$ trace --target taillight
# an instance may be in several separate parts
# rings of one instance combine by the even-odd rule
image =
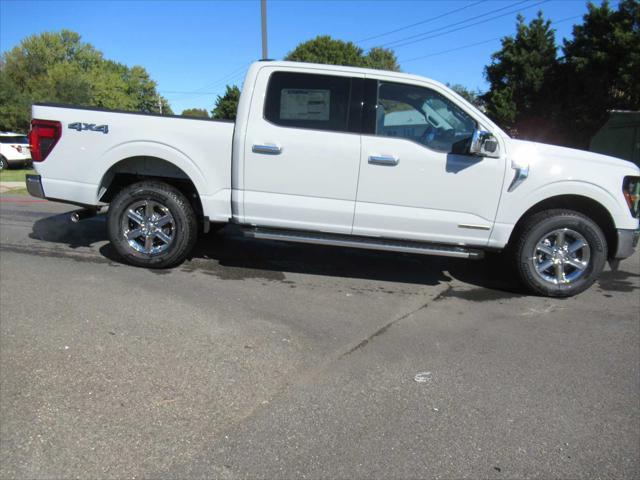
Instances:
[[[640,218],[640,177],[628,176],[624,178],[623,185],[623,194],[627,203],[632,216],[636,218]]]
[[[56,121],[33,119],[31,123],[31,130],[28,137],[30,146],[32,161],[37,162],[44,161],[56,144],[60,137],[62,129],[60,122]]]

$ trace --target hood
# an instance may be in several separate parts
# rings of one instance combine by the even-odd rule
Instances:
[[[553,159],[561,163],[572,163],[577,162],[579,165],[584,166],[591,164],[599,166],[605,166],[619,170],[624,170],[626,175],[640,175],[640,169],[634,163],[618,158],[588,151],[581,150],[523,140],[510,139],[510,158],[529,158],[532,162],[536,156],[549,160]]]

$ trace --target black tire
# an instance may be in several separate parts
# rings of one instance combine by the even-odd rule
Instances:
[[[9,168],[9,164],[5,157],[0,155],[0,170],[10,169]]]
[[[175,187],[159,181],[142,181],[123,188],[113,199],[109,206],[107,221],[108,235],[113,246],[120,257],[129,264],[149,268],[166,268],[174,266],[184,261],[195,245],[198,233],[197,219],[193,209],[187,198]],[[126,238],[126,233],[133,233],[145,231],[133,239]],[[144,221],[133,220],[129,215],[136,215]],[[150,249],[146,241],[147,237],[152,237]],[[170,243],[161,239],[171,238]],[[164,225],[159,225],[163,220],[168,222]],[[148,215],[149,210],[153,215]],[[156,221],[150,220],[157,217]]]
[[[527,219],[517,233],[512,246],[517,274],[524,285],[531,293],[553,297],[567,297],[575,295],[589,288],[601,274],[607,259],[607,246],[606,239],[601,229],[593,220],[578,212],[558,209],[540,212]],[[552,236],[559,237],[557,232],[562,232],[563,244],[569,246],[570,241],[575,245],[586,243],[586,246],[573,253],[568,252],[571,248],[558,252],[553,250],[563,250],[548,240]],[[539,272],[549,262],[554,262],[545,271]],[[542,249],[552,250],[552,254],[543,253]],[[571,262],[580,264],[582,268],[575,268]],[[561,264],[556,270],[557,262]],[[575,279],[569,280],[575,274]]]

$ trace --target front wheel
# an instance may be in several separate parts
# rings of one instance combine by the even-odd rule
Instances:
[[[515,241],[514,250],[517,273],[527,288],[533,293],[556,297],[567,297],[578,294],[591,286],[599,276],[603,269],[607,259],[607,244],[603,233],[597,224],[587,217],[577,212],[568,210],[551,210],[538,213],[526,220]]]
[[[4,170],[9,168],[9,166],[8,162],[5,157],[4,157],[0,155],[0,170]]]
[[[156,181],[143,181],[126,187],[117,194],[109,206],[107,222],[109,239],[117,252],[128,264],[150,268],[165,268],[177,265],[186,259],[195,244],[197,237],[197,221],[194,211],[186,197],[177,189],[165,183]]]

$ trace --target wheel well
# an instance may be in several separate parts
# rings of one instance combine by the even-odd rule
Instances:
[[[103,176],[99,189],[98,198],[100,202],[109,203],[118,192],[127,186],[139,181],[147,179],[156,179],[167,183],[180,190],[191,203],[198,217],[203,218],[203,207],[197,190],[194,184],[186,173],[171,163],[156,157],[146,157],[141,156],[124,159],[113,165]]]
[[[515,238],[519,230],[523,225],[525,220],[532,215],[545,210],[556,209],[566,209],[576,211],[586,216],[592,220],[600,227],[604,234],[607,242],[609,257],[615,252],[617,247],[617,233],[614,221],[607,209],[600,203],[590,198],[578,195],[563,195],[549,198],[537,203],[523,214],[512,231],[510,238]]]

